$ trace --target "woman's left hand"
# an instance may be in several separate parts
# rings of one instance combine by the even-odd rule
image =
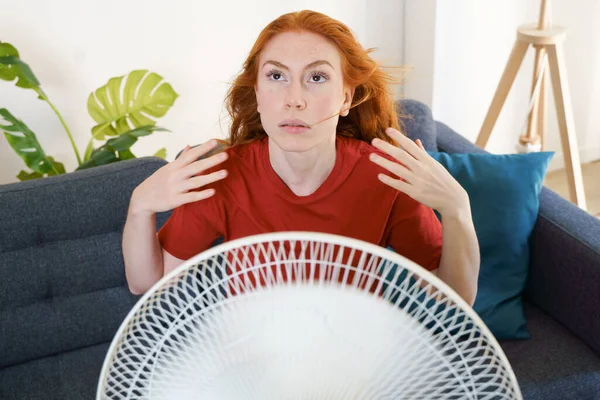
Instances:
[[[443,216],[454,216],[470,208],[468,195],[464,189],[443,166],[428,154],[419,139],[415,142],[393,128],[387,128],[386,133],[400,146],[396,146],[379,139],[374,139],[372,145],[397,161],[391,161],[374,153],[369,156],[372,161],[390,172],[392,176],[381,174],[377,175],[380,181],[406,194],[415,200],[439,212]]]

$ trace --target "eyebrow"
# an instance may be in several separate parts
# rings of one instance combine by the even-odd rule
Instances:
[[[321,65],[325,64],[330,66],[331,68],[335,70],[335,69],[331,63],[325,60],[318,60],[306,65],[304,69],[307,69],[315,67]],[[261,68],[265,66],[267,64],[272,64],[282,69],[289,71],[289,68],[283,64],[277,61],[271,60],[267,60],[263,65]]]

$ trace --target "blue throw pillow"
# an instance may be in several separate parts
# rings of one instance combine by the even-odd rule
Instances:
[[[481,260],[478,292],[473,308],[490,329],[497,339],[525,339],[530,338],[522,308],[522,295],[528,274],[529,260],[529,238],[538,216],[539,204],[539,196],[548,165],[554,153],[550,152],[499,155],[489,154],[450,154],[439,152],[428,152],[431,156],[443,165],[468,193],[470,200],[474,225],[480,248]]]

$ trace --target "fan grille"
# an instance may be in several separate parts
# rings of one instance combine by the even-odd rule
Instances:
[[[499,345],[480,319],[451,289],[436,277],[405,258],[386,249],[356,240],[327,234],[290,232],[253,236],[221,245],[191,259],[156,284],[136,305],[117,332],[105,361],[98,390],[98,398],[107,399],[218,399],[389,399],[410,398],[439,399],[516,399],[521,397],[514,375]]]

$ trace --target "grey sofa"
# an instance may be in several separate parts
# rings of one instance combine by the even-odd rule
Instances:
[[[0,399],[94,399],[100,369],[110,341],[127,313],[139,298],[128,292],[121,252],[121,235],[132,190],[143,180],[164,164],[163,160],[149,157],[126,161],[56,177],[0,186]],[[501,342],[518,378],[525,399],[600,399],[600,222],[545,188],[541,195],[539,216],[531,240],[531,270],[525,294],[525,310],[532,339]],[[404,111],[414,117],[405,121],[406,131],[413,138],[420,137],[427,149],[449,152],[481,152],[443,123],[433,120],[429,109],[419,102],[403,101]],[[163,224],[170,213],[157,215],[158,227]]]

